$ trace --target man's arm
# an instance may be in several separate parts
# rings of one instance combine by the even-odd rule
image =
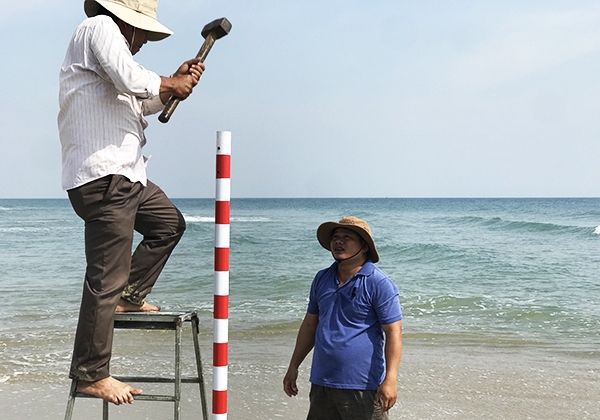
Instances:
[[[198,58],[194,58],[183,63],[171,77],[160,76],[146,69],[134,60],[125,41],[119,29],[109,17],[101,17],[86,27],[86,33],[89,38],[89,47],[98,63],[111,80],[117,90],[142,99],[152,98],[158,92],[164,105],[172,95],[184,99],[188,97],[198,82],[205,68]]]
[[[382,325],[385,335],[385,347],[384,347],[386,363],[386,375],[383,382],[378,389],[375,397],[375,401],[382,401],[384,412],[388,410],[395,404],[397,397],[397,377],[402,351],[402,321],[400,320],[391,324]]]
[[[309,313],[307,312],[298,333],[296,343],[290,362],[287,372],[283,380],[283,388],[285,393],[291,397],[298,394],[298,390],[296,382],[298,375],[298,368],[313,348],[315,343],[315,335],[318,322],[318,315]]]

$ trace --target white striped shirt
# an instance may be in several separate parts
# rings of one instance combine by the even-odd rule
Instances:
[[[62,149],[62,161],[63,165],[62,186],[66,191],[107,175],[119,174],[125,176],[131,181],[146,184],[146,159],[141,152],[146,141],[144,131],[148,124],[143,116],[158,112],[164,108],[159,96],[160,78],[157,74],[146,69],[136,62],[130,52],[127,42],[112,19],[106,16],[98,16],[84,20],[76,30],[70,43],[60,72],[59,111],[58,124]]]

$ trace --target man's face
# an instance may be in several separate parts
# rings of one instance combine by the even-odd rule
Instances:
[[[343,228],[337,228],[333,233],[330,243],[331,252],[336,260],[350,258],[359,252],[364,245],[364,243],[360,236],[351,229]],[[365,245],[365,253],[367,247]]]
[[[146,30],[135,28],[131,48],[132,55],[134,55],[138,52],[147,41],[148,39],[148,34]]]
[[[118,25],[123,35],[130,47],[131,55],[135,55],[148,40],[148,32],[142,29],[136,28],[120,20]]]

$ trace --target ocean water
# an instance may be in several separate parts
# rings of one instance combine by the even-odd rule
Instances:
[[[317,243],[315,231],[320,223],[352,214],[369,222],[382,260],[377,264],[398,285],[404,317],[405,351],[420,347],[425,358],[429,349],[476,349],[487,354],[487,363],[515,354],[526,355],[529,364],[539,360],[570,360],[590,375],[586,378],[597,387],[600,370],[600,198],[542,198],[538,199],[233,199],[231,205],[230,324],[229,340],[233,348],[255,344],[252,361],[267,370],[275,356],[267,350],[258,352],[266,342],[288,342],[272,371],[284,372],[294,335],[305,312],[310,283],[316,271],[332,263],[331,256]],[[84,272],[83,225],[66,200],[4,200],[0,200],[0,385],[23,382],[50,383],[66,379]],[[214,203],[211,199],[173,199],[184,215],[189,228],[168,263],[149,300],[168,309],[199,309],[205,340],[208,344],[212,338]],[[210,348],[205,361],[210,366]],[[241,361],[239,375],[245,373]]]

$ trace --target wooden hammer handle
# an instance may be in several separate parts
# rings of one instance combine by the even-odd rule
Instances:
[[[167,123],[176,108],[181,100],[182,99],[175,96],[171,96],[164,108],[163,111],[158,118],[161,123]],[[209,33],[197,54],[195,58],[200,58],[200,62],[203,63],[210,50],[214,44],[215,40],[213,34]]]

